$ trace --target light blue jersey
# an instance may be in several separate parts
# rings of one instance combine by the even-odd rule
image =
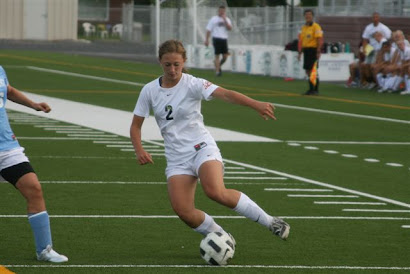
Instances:
[[[8,81],[7,76],[2,66],[0,66],[0,129],[1,127],[0,134],[0,151],[4,151],[9,150],[16,148],[20,146],[10,126],[7,113],[5,107],[7,99],[7,91]]]

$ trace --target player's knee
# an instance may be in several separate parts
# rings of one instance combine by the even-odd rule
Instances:
[[[221,203],[225,200],[225,198],[224,191],[222,191],[218,189],[209,189],[205,191],[207,197],[214,201]]]

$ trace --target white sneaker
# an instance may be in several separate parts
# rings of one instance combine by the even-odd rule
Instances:
[[[57,252],[52,249],[51,245],[49,245],[38,255],[37,253],[37,260],[42,261],[46,261],[56,263],[68,262],[68,258],[66,256],[58,254]]]
[[[286,222],[279,218],[275,217],[273,217],[272,224],[271,222],[270,229],[273,233],[274,234],[280,237],[281,239],[286,240],[288,237],[290,229],[290,226]]]
[[[410,95],[410,90],[408,91],[403,91],[399,94],[404,95]]]

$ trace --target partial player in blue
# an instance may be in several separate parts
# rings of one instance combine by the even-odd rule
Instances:
[[[27,202],[28,219],[33,232],[35,241],[37,258],[40,261],[47,261],[57,263],[69,261],[67,257],[59,254],[52,249],[52,240],[50,227],[49,216],[46,209],[41,186],[37,176],[24,153],[24,148],[20,146],[10,126],[5,106],[7,99],[38,111],[42,111],[46,113],[50,112],[51,108],[45,102],[39,103],[33,102],[22,93],[10,85],[8,81],[7,76],[2,66],[0,66],[0,125],[1,129],[0,134],[0,180],[4,179],[12,184],[23,195]]]

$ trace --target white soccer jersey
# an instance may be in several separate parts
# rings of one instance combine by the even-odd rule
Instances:
[[[367,25],[363,33],[362,38],[367,39],[368,39],[371,46],[375,47],[376,43],[376,41],[373,37],[374,32],[378,32],[382,33],[383,37],[387,39],[390,39],[391,35],[391,30],[385,25],[381,23],[377,23],[379,24],[376,26],[372,23],[368,25]]]
[[[392,61],[394,54],[396,50],[395,48],[391,47],[390,52],[388,52],[384,53],[384,59],[383,57],[384,61],[388,62],[391,61]]]
[[[211,32],[211,36],[214,38],[227,39],[228,37],[228,31],[226,27],[226,25],[222,17],[216,15],[211,18],[208,23],[206,29]],[[226,18],[226,20],[231,26],[231,20],[228,18]]]
[[[160,86],[160,77],[145,85],[140,94],[133,114],[138,116],[148,118],[151,109],[153,110],[155,118],[164,139],[165,147],[165,152],[168,163],[179,164],[184,163],[194,156],[196,151],[204,146],[216,146],[215,141],[209,132],[204,126],[203,117],[201,113],[201,100],[211,100],[213,91],[219,87],[206,80],[183,73],[181,78],[177,85],[171,88],[164,88]]]
[[[410,60],[410,47],[406,47],[405,46],[404,51],[402,51],[399,49],[397,49],[400,55],[400,63],[402,63],[402,62]]]

